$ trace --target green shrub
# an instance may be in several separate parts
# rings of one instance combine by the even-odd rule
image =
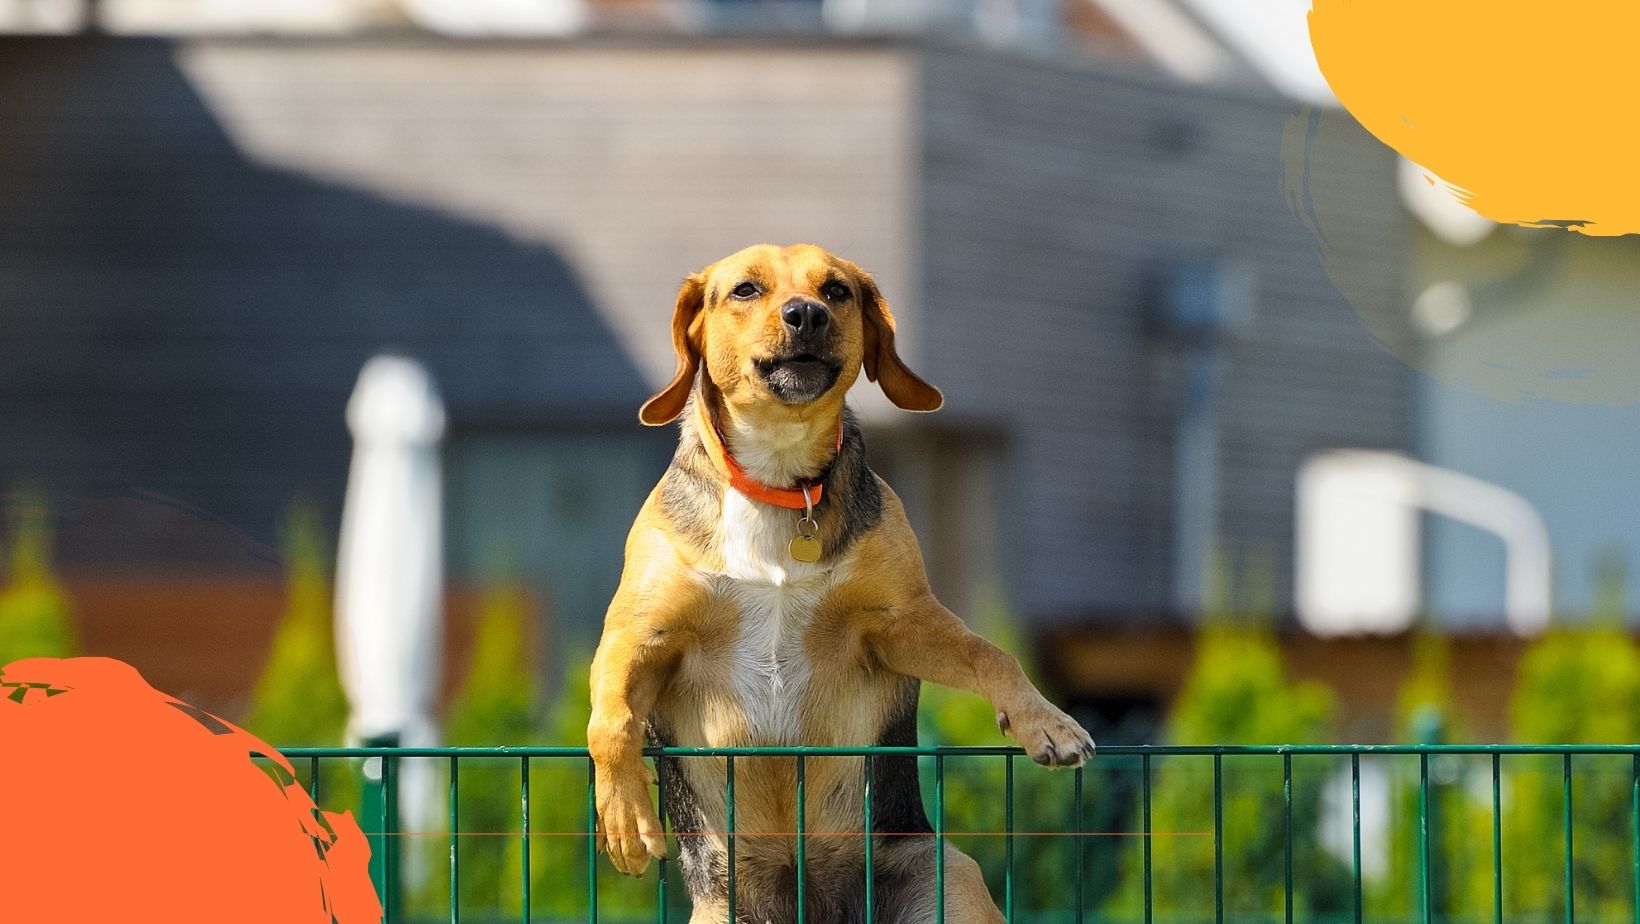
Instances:
[[[443,722],[443,741],[452,746],[538,745],[544,743],[537,724],[538,686],[528,655],[527,623],[530,613],[528,597],[520,587],[507,586],[486,591],[481,599],[470,658],[461,686],[450,706]],[[460,767],[458,822],[460,829],[460,897],[462,909],[484,914],[505,910],[516,915],[521,898],[520,875],[522,849],[515,838],[501,835],[520,831],[520,773],[516,762],[463,760]],[[433,911],[449,902],[447,877],[432,876],[413,903]],[[448,844],[428,839],[436,861],[448,862]]]
[[[1222,562],[1215,570],[1214,605],[1199,632],[1194,663],[1166,723],[1168,742],[1180,745],[1313,743],[1328,740],[1334,706],[1330,691],[1318,684],[1288,681],[1269,615],[1271,581],[1256,561],[1236,600]],[[1212,837],[1202,835],[1213,830],[1213,783],[1211,758],[1176,757],[1162,761],[1154,768],[1152,814],[1153,909],[1158,918],[1199,917],[1213,912],[1214,856]],[[1232,757],[1223,760],[1224,899],[1228,915],[1259,920],[1279,915],[1284,904],[1285,834],[1282,778],[1268,758],[1250,758],[1243,764]],[[1324,776],[1295,763],[1292,797],[1295,868],[1295,915],[1306,918],[1350,908],[1348,870],[1322,850],[1316,838]],[[1121,884],[1107,906],[1112,913],[1130,919],[1141,916],[1143,897],[1141,850],[1136,846],[1128,850]]]
[[[1625,578],[1621,566],[1609,563],[1601,569],[1599,599],[1586,625],[1553,627],[1527,649],[1520,662],[1510,708],[1512,737],[1521,743],[1633,743],[1640,740],[1640,651],[1624,624]],[[1632,764],[1627,758],[1580,757],[1574,764],[1573,818],[1576,840],[1574,869],[1577,917],[1590,920],[1627,919],[1632,911],[1630,796],[1633,783]],[[1557,758],[1511,758],[1506,763],[1508,802],[1504,815],[1506,909],[1562,919],[1564,915],[1563,796],[1562,762]]]
[[[299,503],[289,512],[283,536],[286,567],[286,602],[262,673],[254,689],[244,721],[246,729],[274,744],[293,746],[330,746],[342,744],[349,707],[340,683],[336,659],[329,547],[317,508]]]
[[[1488,787],[1464,785],[1473,773],[1490,773],[1490,762],[1453,755],[1436,755],[1429,760],[1430,889],[1432,910],[1449,921],[1491,921],[1492,908],[1491,805]],[[1444,634],[1422,626],[1412,636],[1413,666],[1398,694],[1395,719],[1399,741],[1424,744],[1472,740],[1458,712],[1452,688],[1449,638]],[[1414,917],[1421,913],[1420,790],[1418,759],[1397,757],[1392,764],[1392,802],[1387,875],[1367,887],[1368,908],[1385,915]]]
[[[528,625],[533,613],[530,596],[520,585],[503,585],[483,593],[472,653],[463,684],[445,716],[444,737],[449,746],[585,746],[590,700],[588,681],[590,654],[569,657],[563,687],[548,714],[542,716],[539,679],[532,661]],[[460,828],[460,903],[466,920],[518,919],[523,902],[522,782],[518,759],[461,761],[458,821]],[[584,919],[587,905],[586,760],[545,758],[530,762],[530,906],[535,920]],[[642,882],[618,875],[601,854],[598,858],[600,919],[643,918],[652,913],[655,866]],[[412,897],[418,912],[429,916],[449,907],[448,878],[434,875]],[[428,838],[434,869],[448,863],[448,840]]]
[[[13,502],[9,510],[6,585],[0,592],[0,666],[20,659],[34,657],[71,657],[78,651],[68,598],[56,581],[51,570],[52,535],[45,505],[37,498],[25,496]]]
[[[241,723],[246,729],[274,746],[337,746],[343,743],[349,708],[338,674],[335,644],[332,586],[330,575],[331,547],[317,507],[300,501],[288,512],[283,533],[286,598],[267,661]],[[361,789],[357,768],[344,761],[324,761],[321,776],[321,802],[330,808],[356,808]]]

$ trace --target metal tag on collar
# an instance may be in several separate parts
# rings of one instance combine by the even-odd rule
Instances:
[[[792,538],[789,547],[789,553],[794,560],[804,563],[818,562],[823,550],[821,542],[816,538],[817,524],[814,518],[809,486],[800,487],[805,503],[805,511],[798,521],[797,528],[797,535]]]

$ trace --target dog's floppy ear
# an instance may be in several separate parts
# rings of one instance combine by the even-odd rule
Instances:
[[[701,322],[705,290],[705,274],[697,273],[687,278],[680,288],[671,322],[672,338],[678,361],[677,371],[670,383],[644,403],[639,412],[640,422],[650,426],[660,426],[675,420],[682,412],[694,383],[701,359]]]
[[[941,392],[911,371],[896,352],[894,339],[895,321],[874,280],[867,274],[860,272],[858,278],[861,288],[864,344],[863,355],[863,370],[868,380],[877,382],[887,397],[900,408],[911,411],[936,411],[944,404]]]

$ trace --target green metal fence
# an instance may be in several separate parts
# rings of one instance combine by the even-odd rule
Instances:
[[[1087,767],[1054,773],[1035,766],[1017,748],[675,748],[646,750],[660,780],[679,761],[707,758],[724,760],[730,924],[734,921],[736,838],[734,804],[736,762],[770,757],[796,760],[797,921],[805,920],[806,761],[827,758],[860,758],[865,781],[861,851],[866,869],[864,920],[871,924],[874,852],[889,832],[873,831],[870,788],[873,761],[887,757],[918,758],[934,831],[933,878],[942,891],[946,838],[1001,840],[995,895],[1008,920],[1106,921],[1227,920],[1437,921],[1596,920],[1594,912],[1579,914],[1578,891],[1613,893],[1620,874],[1622,896],[1601,905],[1600,915],[1640,921],[1640,745],[1308,745],[1300,746],[1105,746]],[[517,920],[554,920],[531,907],[531,841],[546,836],[585,840],[576,876],[584,878],[583,920],[599,921],[600,878],[619,877],[594,850],[593,767],[583,747],[490,747],[486,748],[285,748],[318,803],[325,805],[321,782],[326,764],[377,761],[360,811],[387,920],[476,920],[492,910],[463,907],[460,884],[473,837],[516,838],[522,899]],[[395,809],[402,768],[411,759],[439,768],[448,841],[448,908],[434,915],[406,911],[400,885],[406,838],[432,833],[400,830]],[[1368,895],[1387,888],[1363,873],[1362,765],[1404,767],[1407,830],[1415,845],[1404,905],[1384,910]],[[1321,849],[1313,831],[1321,776],[1347,794],[1348,848],[1333,848],[1348,889],[1326,910],[1313,897]],[[535,799],[575,800],[582,822],[576,830],[532,831],[532,771],[544,765],[575,767],[576,792],[534,793]],[[1049,914],[1021,907],[1020,843],[1045,838],[1063,852],[1059,858],[1037,852],[1037,864],[1063,864],[1063,873],[1034,879],[1050,883],[1063,907]],[[948,784],[958,763],[987,768],[978,790],[970,777],[962,783],[963,801],[1001,800],[1001,829],[948,829],[953,807]],[[1580,779],[1585,798],[1604,800],[1591,808],[1606,840],[1621,822],[1622,872],[1605,841],[1590,841],[1606,865],[1596,869],[1578,855],[1577,803]],[[1510,874],[1543,876],[1546,862],[1559,865],[1558,890],[1539,908],[1506,908],[1505,886]],[[515,798],[516,826],[504,831],[461,831],[462,800]],[[651,868],[652,921],[679,917],[680,886],[665,860]],[[1559,804],[1554,832],[1524,814],[1510,852],[1504,850],[1511,802],[1544,801],[1546,791]],[[1021,780],[1057,779],[1064,803],[1037,786],[1027,807],[1037,816],[1057,819],[1056,831],[1019,829]],[[1226,896],[1250,870],[1270,880],[1267,907],[1232,907]],[[1202,840],[1194,867],[1169,853],[1165,896],[1155,844],[1169,837]],[[511,765],[517,786],[463,789],[463,769],[481,763],[489,770]],[[1123,883],[1089,896],[1092,852],[1102,852]],[[1483,900],[1477,885],[1452,886],[1455,853],[1491,885]],[[1190,815],[1192,804],[1200,817],[1199,830],[1155,829],[1160,814],[1176,826]],[[1198,910],[1177,910],[1181,882],[1202,893]],[[1128,823],[1119,830],[1089,828],[1093,815]],[[1470,771],[1456,784],[1447,761],[1465,761]],[[1440,807],[1455,800],[1465,814],[1460,820]],[[1612,792],[1626,793],[1626,806],[1612,808]],[[1234,803],[1239,821],[1227,822],[1226,805]],[[665,825],[664,784],[659,803]]]

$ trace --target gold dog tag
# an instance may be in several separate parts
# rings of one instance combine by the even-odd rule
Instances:
[[[821,542],[814,535],[817,524],[811,516],[805,515],[798,520],[798,534],[790,541],[789,552],[794,560],[804,563],[813,563],[819,561],[823,550]]]
[[[821,543],[815,537],[799,535],[792,539],[789,548],[792,558],[802,563],[813,563],[818,561],[822,553]]]

